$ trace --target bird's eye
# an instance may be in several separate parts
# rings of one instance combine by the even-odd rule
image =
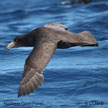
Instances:
[[[15,42],[18,42],[18,39],[14,39]]]
[[[66,30],[68,30],[67,26],[65,29]]]

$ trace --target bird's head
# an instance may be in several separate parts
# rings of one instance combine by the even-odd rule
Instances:
[[[18,36],[14,38],[12,42],[8,44],[6,48],[9,50],[14,47],[15,48],[16,47],[25,46],[25,40],[24,36]]]

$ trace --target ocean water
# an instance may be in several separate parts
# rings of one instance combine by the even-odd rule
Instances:
[[[21,0],[0,0],[0,108],[60,108],[108,108],[108,0],[92,0],[92,2],[88,4],[78,4],[73,6],[71,5],[62,5],[64,6],[59,5],[63,0]],[[53,57],[50,62],[47,66],[44,72],[45,81],[41,87],[37,90],[29,95],[17,98],[17,94],[19,86],[20,81],[22,76],[25,60],[33,48],[23,48],[25,47],[18,48],[14,48],[9,51],[5,48],[9,42],[11,42],[13,38],[19,35],[25,34],[36,28],[48,23],[49,22],[57,22],[63,24],[69,28],[69,31],[77,33],[84,30],[88,30],[92,32],[99,44],[99,47],[75,47],[67,49],[57,49]]]

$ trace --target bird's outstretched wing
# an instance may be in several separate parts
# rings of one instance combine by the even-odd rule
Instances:
[[[39,86],[43,83],[44,79],[43,75],[42,73],[44,69],[53,55],[54,52],[56,48],[56,43],[50,42],[46,42],[44,43],[36,44],[36,45],[29,56],[26,60],[24,68],[24,71],[21,82],[20,81],[20,85],[18,93],[18,97],[21,96],[28,94],[29,94],[38,88],[38,86]]]

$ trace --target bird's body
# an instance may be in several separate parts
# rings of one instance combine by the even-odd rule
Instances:
[[[97,44],[96,40],[90,32],[86,31],[79,33],[76,34],[71,32],[66,31],[67,29],[68,28],[60,24],[56,23],[50,23],[48,24],[47,24],[43,27],[38,28],[29,33],[25,35],[16,37],[13,42],[8,45],[7,48],[8,49],[10,49],[12,47],[18,47],[22,46],[29,47],[33,46],[34,47],[31,53],[26,60],[24,68],[24,72],[22,78],[19,89],[18,96],[20,96],[24,95],[29,94],[35,90],[43,83],[44,79],[43,74],[42,74],[46,66],[50,60],[54,53],[57,47],[61,49],[68,48],[75,46],[96,46]]]
[[[19,38],[20,43],[21,41],[21,46],[30,47],[35,46],[36,43],[49,42],[53,42],[57,44],[57,48],[68,48],[74,46],[78,46],[78,45],[82,46],[86,45],[85,46],[89,45],[90,46],[95,45],[93,44],[97,41],[95,39],[89,31],[85,31],[80,33],[74,33],[66,31],[56,29],[44,27],[39,27],[41,28],[38,28],[34,30],[23,36],[19,37],[16,38]],[[18,46],[19,48],[20,46],[20,45]],[[23,41],[24,40],[26,41]]]

